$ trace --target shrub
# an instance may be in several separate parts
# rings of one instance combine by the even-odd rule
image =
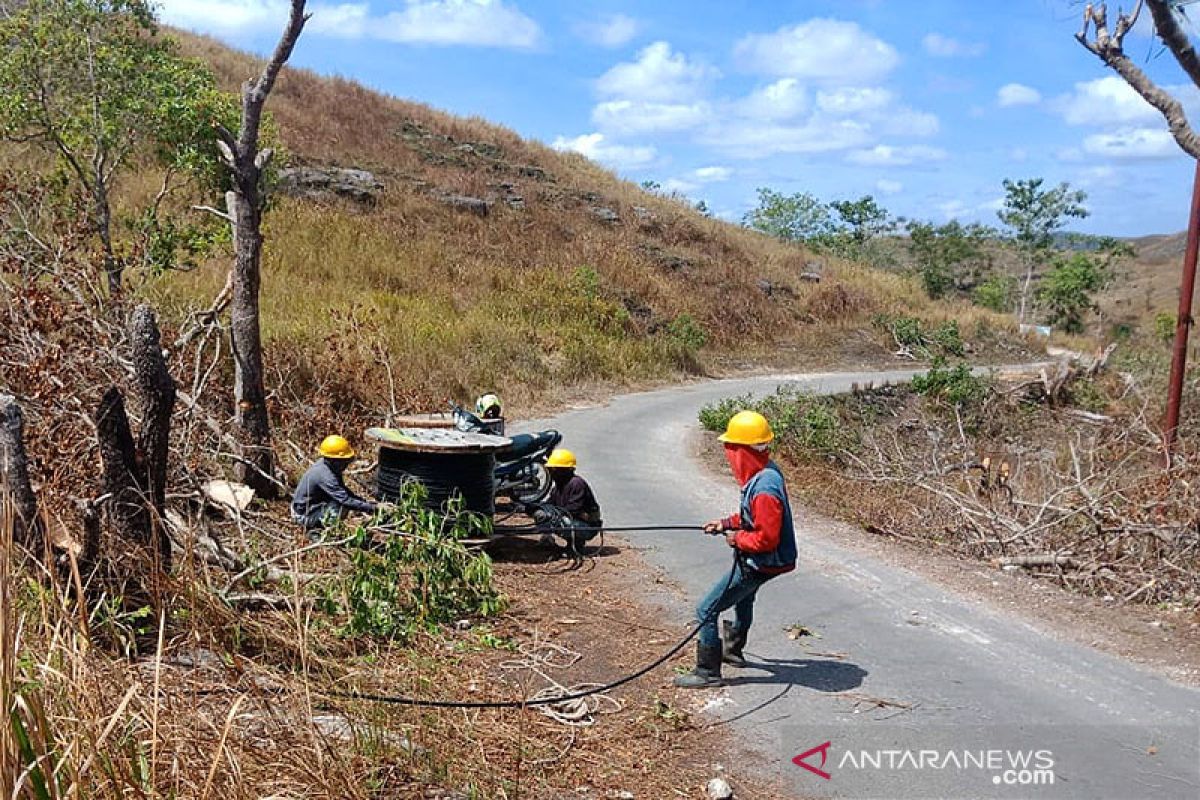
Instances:
[[[775,447],[787,449],[802,457],[836,458],[854,444],[854,437],[845,427],[834,403],[831,399],[781,387],[772,395],[756,400],[750,395],[722,399],[702,408],[699,417],[702,427],[712,432],[723,432],[730,418],[741,410],[754,410],[764,415],[770,421],[775,437]]]
[[[1160,312],[1155,316],[1153,324],[1155,338],[1161,341],[1165,344],[1171,343],[1175,337],[1176,327],[1176,315],[1166,312]]]
[[[952,368],[948,367],[943,359],[937,359],[926,374],[914,376],[911,383],[913,390],[919,394],[961,409],[977,406],[986,398],[991,386],[991,379],[975,375],[967,364],[961,363]]]
[[[975,304],[999,313],[1007,313],[1012,310],[1015,285],[1013,279],[996,274],[975,288],[973,298]]]
[[[682,313],[666,325],[662,332],[661,339],[668,357],[678,368],[691,372],[701,372],[699,353],[708,341],[708,334],[700,323],[688,313]]]
[[[395,508],[381,515],[380,521],[393,531],[380,545],[373,542],[372,531],[365,525],[354,531],[350,553],[351,569],[325,590],[321,608],[328,613],[347,616],[340,633],[347,636],[365,635],[390,640],[404,640],[419,630],[434,630],[438,625],[471,615],[490,616],[504,609],[506,601],[493,585],[491,562],[487,554],[469,552],[461,540],[488,535],[491,523],[477,515],[461,512],[461,507],[452,503],[445,516],[424,508],[424,489],[418,484],[410,484]]]
[[[889,332],[898,345],[909,350],[915,355],[926,357],[943,356],[962,356],[965,352],[965,344],[956,320],[945,321],[929,331],[926,323],[917,317],[905,316],[878,315],[873,321],[876,326]]]

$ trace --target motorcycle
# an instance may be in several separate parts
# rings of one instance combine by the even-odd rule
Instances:
[[[562,442],[563,436],[553,429],[532,434],[520,434],[509,437],[513,444],[496,452],[495,481],[495,496],[508,498],[517,504],[541,503],[550,495],[552,482],[545,465],[550,453]],[[482,419],[458,405],[451,403],[452,417],[456,429],[465,432],[492,435],[503,435],[503,421]]]

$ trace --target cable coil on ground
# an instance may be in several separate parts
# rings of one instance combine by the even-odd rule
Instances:
[[[379,498],[386,501],[395,501],[399,499],[407,482],[416,481],[424,485],[428,493],[427,506],[436,510],[445,510],[448,500],[457,495],[462,497],[464,510],[491,517],[494,513],[494,480],[495,458],[491,452],[432,453],[407,451],[380,446],[377,476],[377,489]]]

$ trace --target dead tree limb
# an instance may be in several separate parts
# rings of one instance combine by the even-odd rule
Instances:
[[[288,23],[270,59],[256,79],[249,80],[242,86],[242,119],[237,137],[221,125],[216,126],[220,150],[234,178],[229,207],[235,233],[235,260],[230,317],[231,341],[235,364],[235,392],[236,418],[243,458],[250,463],[238,465],[238,477],[263,497],[271,498],[277,495],[276,485],[262,476],[273,474],[273,454],[270,438],[270,426],[264,383],[259,307],[262,237],[261,224],[264,205],[263,171],[272,157],[271,149],[259,150],[259,135],[263,108],[281,69],[288,60],[308,18],[304,12],[306,0],[292,0]]]
[[[1158,85],[1126,55],[1123,48],[1124,38],[1136,23],[1143,6],[1148,6],[1153,18],[1156,32],[1166,45],[1181,67],[1196,85],[1200,87],[1200,60],[1186,33],[1170,0],[1139,0],[1131,14],[1118,14],[1117,26],[1110,31],[1106,4],[1086,5],[1082,27],[1075,37],[1081,44],[1117,73],[1148,103],[1162,114],[1173,137],[1183,150],[1196,158],[1200,158],[1200,138],[1191,125],[1181,102]],[[1089,38],[1090,30],[1095,33]]]
[[[13,540],[34,554],[41,553],[43,546],[43,534],[39,520],[37,502],[30,479],[23,435],[23,416],[21,408],[13,396],[0,394],[0,504],[13,512]]]

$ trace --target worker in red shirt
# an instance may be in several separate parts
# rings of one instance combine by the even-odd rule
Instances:
[[[741,489],[741,502],[739,512],[727,518],[705,524],[705,531],[712,534],[723,533],[727,543],[737,554],[733,575],[720,578],[696,609],[699,625],[696,668],[691,672],[677,677],[674,682],[678,687],[703,688],[722,685],[721,662],[745,667],[743,651],[753,619],[753,610],[758,590],[770,579],[794,569],[797,553],[792,515],[784,479],[777,465],[770,460],[769,445],[774,435],[765,417],[753,411],[741,411],[730,419],[725,433],[718,438],[724,443],[725,456]],[[726,626],[724,646],[718,630],[718,616],[730,607],[735,609],[733,624]]]

